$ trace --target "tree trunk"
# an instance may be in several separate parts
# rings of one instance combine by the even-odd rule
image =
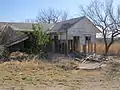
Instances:
[[[105,44],[105,57],[108,53],[109,49],[113,43],[113,41],[112,41],[108,44],[110,45]]]
[[[104,43],[105,47],[104,51],[105,49],[104,55],[106,56],[108,52],[109,48],[108,47],[107,39],[106,38],[106,34],[102,34],[104,35]]]
[[[106,44],[105,47],[105,51],[104,55],[106,56],[108,54],[109,48]]]

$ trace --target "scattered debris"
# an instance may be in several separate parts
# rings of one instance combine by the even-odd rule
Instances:
[[[100,62],[104,60],[104,59],[105,58],[100,55],[92,54],[94,55],[89,55],[84,59],[91,61],[93,61]]]
[[[104,61],[113,60],[113,57],[107,56],[109,57],[105,57],[101,55],[92,54],[90,55],[86,55],[82,53],[76,52],[72,52],[68,54],[68,56],[63,55],[65,54],[61,54],[45,53],[41,53],[37,55],[32,54],[30,55],[27,54],[22,52],[16,51],[18,52],[13,52],[10,54],[10,58],[8,59],[12,60],[16,60],[20,61],[27,60],[37,60],[46,59],[52,61],[54,63],[59,64],[56,66],[63,68],[65,70],[90,70],[100,69],[101,67],[105,67],[106,65],[105,66]]]
[[[12,52],[9,57],[10,60],[18,60],[18,61],[27,59],[27,58],[29,55],[25,53],[17,51],[18,52]]]
[[[91,54],[93,55],[88,55],[84,58],[82,59],[82,63],[85,63],[86,61],[93,62],[100,62],[98,63],[110,60],[106,57],[102,55]],[[76,59],[81,61],[81,59],[77,59],[79,58]]]
[[[86,54],[78,52],[72,52],[68,54],[69,57],[82,59],[82,58],[86,57]]]

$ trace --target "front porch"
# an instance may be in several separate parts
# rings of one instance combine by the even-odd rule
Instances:
[[[74,36],[73,39],[69,40],[68,39],[66,44],[66,40],[60,40],[59,41],[58,36],[55,36],[53,40],[52,49],[53,52],[56,53],[60,53],[65,54],[66,52],[70,53],[68,52],[75,52],[73,51],[78,52],[80,52],[85,54],[89,54],[96,53],[96,43],[92,43],[91,41],[91,37],[89,37],[85,36],[85,41],[84,45],[81,41],[81,38],[78,36]]]

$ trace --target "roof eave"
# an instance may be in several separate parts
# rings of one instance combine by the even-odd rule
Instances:
[[[9,44],[6,44],[5,47],[9,47],[13,45],[17,44],[28,39],[30,37],[27,36],[19,40],[13,42]]]

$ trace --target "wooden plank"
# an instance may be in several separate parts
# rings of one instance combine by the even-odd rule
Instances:
[[[7,47],[17,44],[23,41],[28,39],[28,36],[25,37],[19,40],[13,42],[7,45],[4,45]]]

